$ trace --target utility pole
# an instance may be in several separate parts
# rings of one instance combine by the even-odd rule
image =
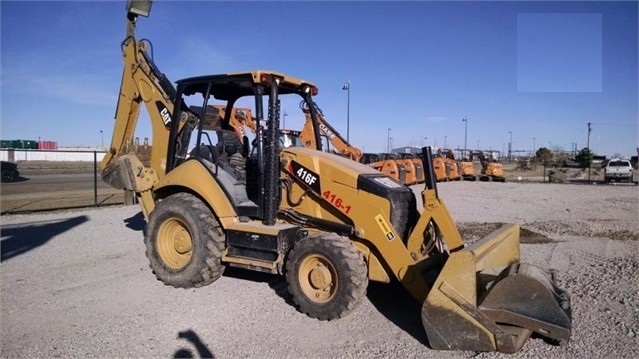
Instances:
[[[387,131],[387,153],[390,153],[390,134],[391,128],[388,128]]]
[[[350,123],[349,125],[350,119],[350,80],[349,80],[343,85],[342,90],[343,90],[347,91],[347,142],[350,143],[349,141]]]
[[[464,140],[464,152],[466,151],[468,147],[467,146],[467,125],[468,121],[467,117],[465,117],[461,120],[463,121],[465,126],[465,130],[464,135],[465,135]],[[463,153],[462,156],[463,157],[465,157]]]
[[[592,152],[590,150],[590,134],[592,131],[592,122],[588,122],[588,142],[586,142],[586,147],[588,150],[588,156],[592,156]],[[590,182],[590,162],[592,162],[592,159],[588,158],[588,182]]]
[[[512,161],[512,130],[510,131],[508,131],[508,133],[510,136],[510,141],[508,145],[508,160],[511,161]]]

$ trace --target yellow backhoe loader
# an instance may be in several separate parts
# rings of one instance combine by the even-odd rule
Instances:
[[[480,161],[481,167],[481,174],[478,176],[481,181],[486,181],[505,182],[505,178],[503,174],[503,164],[496,159],[491,156],[486,157],[483,151],[478,150],[470,151],[470,161],[472,162],[475,157]]]
[[[129,33],[123,44],[125,66],[110,150],[100,166],[103,178],[115,187],[134,191],[147,223],[144,240],[147,258],[156,277],[166,285],[183,288],[199,287],[215,282],[229,266],[284,275],[295,305],[303,313],[322,320],[339,319],[354,310],[364,297],[369,280],[382,282],[399,281],[422,305],[421,318],[432,349],[517,352],[533,332],[556,341],[568,341],[571,331],[571,310],[569,294],[556,286],[554,276],[538,267],[520,262],[519,227],[511,223],[471,245],[465,244],[437,191],[429,146],[422,149],[426,162],[426,185],[421,194],[424,210],[418,212],[414,192],[397,181],[365,165],[340,156],[308,148],[279,146],[280,96],[296,96],[307,103],[315,127],[318,117],[313,97],[319,91],[312,83],[274,71],[256,71],[192,77],[176,81],[176,88],[158,70],[147,53],[147,47],[132,35],[137,15],[148,15],[149,8],[129,7]],[[229,123],[230,110],[240,98],[251,98],[255,104],[256,140],[252,150],[247,152],[248,142],[241,143]],[[145,167],[134,154],[126,152],[142,102],[146,106],[153,126],[151,165]],[[203,109],[213,102],[222,102],[227,110],[219,125],[206,121],[206,111],[194,112],[186,104],[201,100]],[[128,6],[145,3],[136,0]]]
[[[443,158],[435,156],[433,156],[432,161],[435,177],[436,181],[439,182],[448,181],[448,177],[447,173],[448,173],[446,164]],[[424,164],[424,170],[426,167],[426,160],[421,153],[420,158]]]
[[[404,183],[406,176],[406,171],[404,166],[400,163],[394,159],[388,159],[384,156],[374,153],[364,153],[360,159],[359,163],[365,164],[372,168],[401,183]]]
[[[418,157],[411,153],[397,153],[398,157],[404,160],[406,164],[408,160],[412,162],[412,165],[414,169],[415,175],[415,183],[424,183],[425,179],[424,178],[424,168],[422,160]]]
[[[470,154],[471,150],[463,149],[462,150],[458,149],[457,151],[461,153],[460,159],[456,160],[461,176],[463,180],[475,181],[478,179],[475,173],[474,165],[472,161],[465,155]],[[454,159],[452,151],[450,155]]]
[[[404,184],[408,186],[412,185],[417,183],[417,170],[415,164],[412,160],[413,159],[405,158],[399,153],[392,153],[391,155],[400,163],[404,166],[406,175],[405,174],[405,179]]]
[[[451,150],[449,149],[443,149],[439,148],[435,156],[443,159],[445,165],[446,171],[446,176],[448,181],[457,181],[461,179],[461,177],[459,169],[458,164],[455,160]]]
[[[411,167],[407,167],[403,159],[399,158],[396,154],[392,153],[379,153],[378,155],[381,161],[383,161],[386,163],[392,163],[398,169],[399,177],[397,180],[406,185],[410,185],[414,183],[414,175],[411,170]]]

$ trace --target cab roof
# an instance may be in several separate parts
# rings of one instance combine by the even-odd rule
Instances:
[[[253,87],[259,83],[268,87],[271,75],[280,79],[279,90],[279,94],[302,93],[309,90],[311,95],[317,95],[318,91],[317,87],[310,82],[287,75],[279,72],[264,70],[254,70],[254,71],[212,75],[193,77],[183,79],[176,81],[177,87],[186,95],[192,95],[198,93],[206,94],[209,82],[213,85],[211,89],[211,93],[215,99],[228,101],[245,96],[254,95]]]

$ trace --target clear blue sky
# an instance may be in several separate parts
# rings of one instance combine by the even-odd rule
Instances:
[[[138,37],[152,40],[156,63],[171,80],[192,76],[262,68],[280,71],[315,82],[321,91],[316,99],[329,121],[345,138],[347,94],[341,87],[350,79],[350,142],[368,152],[384,152],[389,131],[393,147],[431,145],[455,148],[464,146],[464,116],[468,117],[467,147],[506,151],[511,134],[514,148],[529,151],[533,145],[571,149],[574,142],[580,148],[587,146],[587,122],[592,122],[591,147],[596,153],[633,155],[638,144],[638,2],[287,2],[155,1],[150,17],[138,19]],[[105,145],[110,141],[122,67],[120,45],[125,33],[124,1],[59,2],[1,1],[1,43],[2,139],[37,139],[57,141],[60,146],[100,146],[102,129]],[[286,117],[286,128],[301,128],[302,118]],[[150,135],[143,123],[138,131],[141,138]],[[293,114],[297,104],[285,104]]]

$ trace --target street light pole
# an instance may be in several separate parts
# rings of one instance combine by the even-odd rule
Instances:
[[[445,135],[444,138],[444,146],[442,147],[447,148],[447,135]]]
[[[283,116],[283,120],[282,129],[286,129],[285,120],[288,115],[286,111],[284,111]]]
[[[387,153],[390,153],[390,134],[391,128],[388,128],[387,131]]]
[[[102,129],[101,131],[100,129],[101,139],[101,149],[104,149],[103,132]]]
[[[342,90],[347,90],[347,142],[349,142],[349,122],[350,102],[350,80],[349,80],[343,85]]]
[[[510,136],[510,140],[508,147],[508,157],[509,161],[512,161],[512,130],[510,131],[508,131],[508,133]]]
[[[467,125],[468,121],[467,117],[465,117],[461,120],[464,122],[465,128],[464,146],[464,154],[467,149]],[[463,154],[462,157],[465,157]]]
[[[532,154],[530,154],[534,156],[536,152],[536,148],[535,139],[536,141],[535,137],[532,137],[533,143]]]

